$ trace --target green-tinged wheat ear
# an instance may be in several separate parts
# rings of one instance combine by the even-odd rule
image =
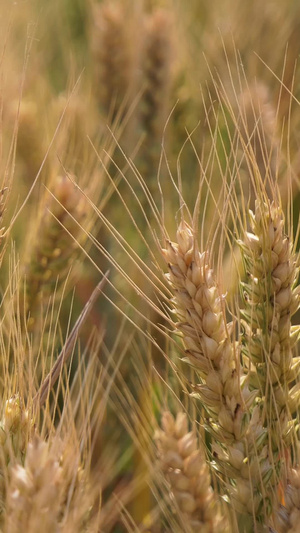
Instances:
[[[218,501],[211,486],[210,474],[203,455],[199,449],[197,439],[194,433],[188,431],[187,415],[183,413],[178,413],[175,420],[170,412],[165,412],[162,417],[162,429],[156,432],[155,439],[157,444],[161,468],[165,475],[170,488],[172,498],[186,531],[211,533],[221,531],[228,531],[226,517],[222,517]]]
[[[296,286],[298,275],[298,266],[289,237],[284,232],[284,217],[281,209],[275,202],[256,200],[255,213],[250,212],[251,232],[245,234],[243,242],[240,243],[244,260],[247,278],[241,287],[246,309],[242,312],[244,331],[242,337],[244,357],[250,362],[250,379],[253,385],[259,389],[263,407],[262,412],[262,422],[268,433],[269,456],[272,460],[274,469],[274,488],[281,480],[284,474],[284,459],[287,449],[295,440],[295,419],[291,418],[299,405],[299,387],[296,382],[299,369],[299,359],[293,351],[300,334],[300,326],[291,326],[291,317],[299,307],[299,290]]]
[[[163,131],[167,116],[167,108],[171,83],[172,38],[171,35],[171,19],[170,14],[167,10],[157,9],[150,15],[148,15],[146,22],[145,39],[142,59],[142,96],[139,105],[139,116],[141,129],[144,139],[140,152],[139,169],[146,180],[156,176],[161,147]],[[146,184],[151,187],[151,182]]]
[[[296,286],[298,271],[296,260],[289,237],[284,232],[284,218],[281,208],[274,203],[257,201],[255,213],[250,216],[252,233],[247,232],[241,245],[248,280],[241,286],[245,304],[245,310],[242,314],[244,320],[243,349],[245,355],[253,365],[252,380],[259,389],[265,404],[265,424],[269,429],[274,452],[282,447],[279,435],[284,439],[288,437],[292,427],[290,419],[297,407],[299,400],[298,387],[293,386],[298,374],[299,360],[292,351],[300,336],[300,326],[291,326],[291,317],[299,307],[299,290]]]
[[[93,40],[95,77],[95,95],[98,102],[106,116],[110,117],[112,123],[119,112],[124,115],[127,108],[130,87],[132,83],[133,70],[132,67],[133,63],[128,24],[126,24],[126,12],[121,2],[112,3],[106,1],[96,9],[94,15],[95,24]]]
[[[86,217],[86,203],[79,189],[66,177],[58,177],[54,182],[51,188],[51,194],[47,190],[43,200],[41,212],[35,225],[32,238],[28,248],[23,277],[23,283],[20,290],[20,298],[23,302],[25,285],[25,300],[20,307],[21,311],[25,311],[25,323],[28,331],[35,331],[40,324],[39,320],[42,315],[43,306],[49,304],[49,299],[55,294],[57,300],[61,295],[60,290],[65,282],[73,261],[77,258],[79,249],[78,243],[82,243],[84,236],[82,225]]]
[[[182,335],[188,362],[194,367],[200,382],[194,386],[194,396],[200,400],[208,415],[206,427],[212,436],[215,465],[218,471],[231,481],[225,489],[236,512],[252,515],[254,521],[263,522],[272,509],[272,504],[276,491],[273,487],[277,474],[267,450],[267,429],[262,427],[262,404],[254,405],[258,391],[248,386],[248,378],[238,361],[239,353],[237,345],[229,339],[229,326],[225,322],[224,302],[215,282],[212,270],[209,265],[209,253],[199,253],[197,242],[193,230],[183,221],[177,230],[177,243],[168,241],[163,253],[169,269],[167,277],[174,293],[173,305],[179,320],[175,325]]]

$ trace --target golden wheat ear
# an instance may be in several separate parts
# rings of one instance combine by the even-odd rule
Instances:
[[[42,525],[45,532],[50,533],[54,531],[79,532],[86,530],[94,531],[95,522],[91,512],[93,505],[93,494],[90,489],[88,477],[84,469],[80,464],[80,458],[74,447],[56,439],[52,444],[36,436],[29,444],[24,465],[18,464],[12,469],[10,482],[8,486],[6,508],[6,532],[16,533],[22,530],[38,533]]]
[[[245,434],[248,418],[247,409],[252,403],[254,394],[249,393],[247,386],[242,387],[245,381],[241,368],[237,365],[234,346],[228,335],[228,327],[224,320],[224,311],[222,297],[219,293],[214,278],[212,270],[209,265],[209,255],[206,251],[200,254],[194,231],[183,221],[177,230],[177,243],[167,242],[166,247],[162,252],[168,265],[169,271],[167,278],[174,292],[173,305],[179,320],[175,325],[182,335],[188,362],[194,367],[201,380],[197,388],[197,395],[203,402],[208,412],[216,421],[219,425],[219,437],[221,441],[230,443],[241,438]]]
[[[62,472],[58,459],[53,453],[49,453],[49,444],[36,437],[29,445],[26,456],[24,466],[18,465],[13,468],[7,496],[7,530],[16,533],[24,528],[29,531],[37,532],[43,522],[43,527],[46,532],[54,531],[58,525],[58,515],[60,508],[63,481]]]
[[[220,506],[212,488],[209,470],[199,446],[194,432],[189,432],[186,413],[178,413],[175,420],[170,412],[164,412],[162,416],[162,429],[158,430],[155,435],[158,450],[160,467],[164,473],[169,486],[171,499],[186,530],[191,532],[202,531],[209,533],[229,531],[226,517],[221,514]]]

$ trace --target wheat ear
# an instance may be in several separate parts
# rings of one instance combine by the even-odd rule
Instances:
[[[299,399],[299,386],[294,384],[299,371],[299,358],[294,356],[293,349],[299,338],[300,326],[291,326],[291,317],[299,307],[299,289],[296,285],[298,274],[298,267],[289,237],[284,232],[284,218],[281,208],[274,203],[257,201],[255,213],[250,212],[252,233],[247,233],[244,240],[241,244],[247,276],[246,282],[241,284],[245,305],[245,309],[242,314],[245,331],[243,337],[245,355],[251,362],[253,371],[250,372],[253,385],[259,389],[264,402],[264,423],[268,427],[274,454],[284,451],[282,443],[286,444],[289,435],[293,433],[293,423],[290,416],[296,411]]]
[[[34,234],[28,248],[25,263],[23,280],[26,290],[25,301],[21,308],[25,313],[26,326],[28,331],[35,331],[40,323],[41,313],[43,306],[48,304],[50,299],[55,293],[55,298],[59,299],[63,285],[70,270],[72,264],[78,255],[79,248],[78,244],[84,237],[82,225],[86,217],[86,205],[80,190],[66,177],[58,177],[54,181],[50,192],[46,191],[42,204],[41,214],[35,226]],[[22,302],[24,290],[23,285],[20,290],[20,297]]]
[[[215,495],[211,486],[210,474],[204,458],[198,446],[197,439],[194,433],[188,431],[188,421],[185,413],[178,413],[175,420],[170,412],[165,412],[162,417],[162,429],[156,432],[155,438],[157,443],[161,468],[164,473],[169,484],[172,498],[187,531],[195,532],[200,531],[211,533],[221,531],[226,531],[226,519],[221,520],[221,515]]]
[[[203,383],[197,386],[197,391],[208,411],[219,424],[215,429],[218,433],[221,441],[231,443],[242,437],[245,433],[248,422],[246,406],[251,405],[252,397],[246,387],[241,388],[242,380],[241,369],[237,366],[234,347],[229,338],[226,329],[222,299],[215,284],[213,273],[208,264],[208,253],[199,253],[192,229],[184,222],[179,225],[177,233],[177,243],[167,242],[163,254],[168,264],[169,270],[167,277],[175,294],[173,302],[179,322],[175,326],[182,334],[186,353],[188,360],[196,369]]]
[[[57,457],[49,453],[49,445],[36,437],[33,442],[29,444],[24,466],[18,465],[12,470],[12,474],[11,481],[8,488],[7,503],[7,531],[10,533],[16,533],[24,529],[33,533],[40,531],[41,525],[43,523],[43,532],[48,533],[57,530],[58,522],[58,515],[61,497],[62,487],[62,470],[59,464]]]
[[[44,533],[50,533],[54,531],[79,533],[86,530],[92,531],[91,527],[92,521],[90,512],[93,504],[92,497],[86,474],[81,466],[74,449],[67,449],[62,441],[60,446],[53,445],[36,436],[29,444],[24,465],[19,464],[13,467],[7,492],[6,515],[6,533],[16,533],[22,530],[34,533],[39,533],[42,524]]]

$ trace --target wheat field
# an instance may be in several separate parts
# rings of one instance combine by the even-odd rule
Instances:
[[[0,361],[0,531],[39,533],[103,532],[180,533],[300,533],[300,358],[298,346],[300,335],[299,235],[300,179],[299,124],[300,120],[300,76],[297,62],[300,51],[300,5],[298,1],[179,0],[0,0],[0,264],[1,268]]]

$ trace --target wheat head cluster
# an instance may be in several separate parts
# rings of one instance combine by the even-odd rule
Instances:
[[[0,0],[0,389],[0,531],[4,533],[123,533],[300,533],[300,314],[299,253],[300,167],[299,163],[300,89],[299,57],[300,6],[298,1],[184,0]]]

